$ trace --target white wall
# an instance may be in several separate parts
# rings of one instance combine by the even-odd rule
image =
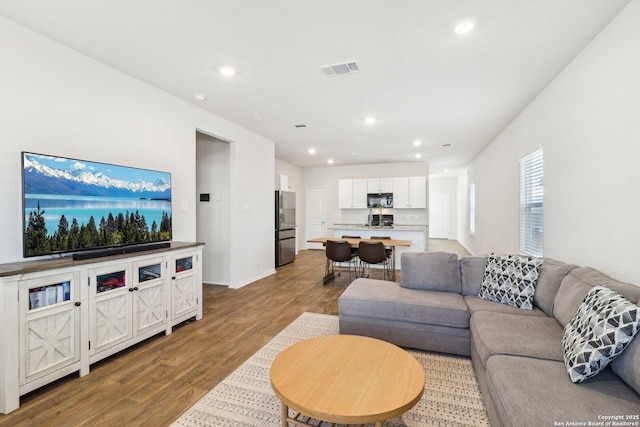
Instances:
[[[640,198],[637,193],[640,180],[640,31],[640,0],[633,0],[557,77],[502,133],[470,166],[461,177],[459,190],[466,191],[465,186],[471,181],[476,182],[477,218],[477,234],[469,236],[466,220],[459,223],[459,240],[474,253],[518,252],[519,158],[541,147],[544,151],[545,195],[544,256],[595,268],[618,279],[640,285],[640,264],[637,258],[640,235]],[[468,215],[468,197],[461,193],[460,199],[464,204],[461,215]]]
[[[275,183],[276,189],[295,192],[297,194],[304,190],[304,183],[303,170],[301,167],[276,159],[275,162]],[[288,189],[283,189],[279,188],[280,183],[279,178],[280,174],[286,175],[288,179]]]
[[[338,179],[370,178],[426,176],[428,182],[429,168],[428,162],[408,162],[406,163],[389,163],[379,164],[321,167],[303,169],[305,187],[326,187],[327,215],[326,222],[329,227],[336,223],[357,224],[366,224],[368,209],[339,209],[338,204]],[[395,224],[428,224],[428,209],[385,209],[383,213],[393,214]]]
[[[263,162],[275,156],[273,142],[52,41],[5,19],[0,18],[0,104],[0,174],[2,181],[0,188],[0,233],[3,241],[0,247],[0,263],[22,260],[22,226],[20,154],[23,150],[82,159],[127,165],[171,172],[173,191],[173,236],[175,241],[194,241],[196,237],[196,156],[195,133],[198,128],[206,133],[234,143],[231,156],[235,163],[230,169],[231,200],[230,209],[232,218],[230,240],[231,254],[230,285],[238,286],[273,272],[273,221],[262,214],[262,208],[273,209],[273,162]]]

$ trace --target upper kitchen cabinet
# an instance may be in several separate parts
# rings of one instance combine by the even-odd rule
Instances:
[[[341,179],[338,181],[339,203],[339,209],[367,209],[367,179]]]
[[[367,180],[367,193],[372,194],[393,193],[393,178],[371,178]]]
[[[422,176],[423,177],[405,177],[393,178],[394,208],[407,209],[419,209],[427,207],[426,182],[426,177]]]

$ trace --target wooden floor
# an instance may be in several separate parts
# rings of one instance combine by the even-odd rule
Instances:
[[[331,283],[322,286],[325,260],[324,250],[308,250],[300,252],[295,262],[277,269],[277,273],[236,290],[214,285],[204,285],[204,312],[202,320],[189,322],[175,329],[171,336],[160,335],[93,365],[90,374],[83,377],[71,376],[22,397],[20,408],[8,415],[0,415],[0,426],[167,426],[286,326],[305,311],[338,315],[337,299],[350,282],[346,270]],[[382,278],[382,270],[371,271],[371,278]]]
[[[22,398],[20,409],[7,415],[0,415],[0,426],[122,426],[126,425],[163,426],[168,425],[285,327],[305,311],[332,314],[338,314],[337,300],[350,281],[346,271],[333,282],[322,286],[325,258],[323,250],[301,251],[294,263],[278,268],[276,274],[236,290],[214,285],[204,285],[204,312],[202,320],[190,322],[176,329],[168,336],[160,335],[92,366],[91,373],[81,378],[74,376],[40,389]]]
[[[429,239],[429,252],[445,252],[454,253],[460,256],[467,256],[471,255],[470,252],[457,241],[456,240],[440,239]]]

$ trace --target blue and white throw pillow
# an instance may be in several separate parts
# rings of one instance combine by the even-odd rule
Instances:
[[[626,348],[640,328],[640,308],[627,300],[621,295],[604,286],[595,286],[587,294],[583,302],[574,316],[564,329],[562,343],[564,360],[571,382],[580,383],[596,375],[603,369]]]
[[[527,310],[533,310],[533,300],[540,269],[542,258],[514,255],[499,255],[491,254],[487,259],[482,285],[477,296],[483,299],[498,302]]]

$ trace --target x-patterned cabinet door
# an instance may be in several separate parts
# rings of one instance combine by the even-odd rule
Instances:
[[[172,320],[180,319],[185,320],[190,317],[196,315],[197,311],[198,300],[196,267],[195,263],[199,261],[195,252],[188,252],[190,253],[177,254],[172,264],[172,294],[171,298],[172,310]]]
[[[131,263],[121,263],[89,271],[89,319],[90,329],[89,333],[90,347],[89,354],[94,355],[130,339],[133,335],[132,326],[132,296]]]
[[[162,257],[158,257],[139,261],[134,263],[133,269],[135,274],[134,281],[133,304],[134,322],[134,333],[137,335],[153,330],[161,329],[167,324],[166,293],[166,285],[167,277],[166,260]]]
[[[60,274],[33,278],[20,281],[19,294],[20,306],[19,310],[20,324],[25,326],[20,329],[20,386],[51,374],[80,360],[80,309],[78,285],[80,275],[76,272]]]

